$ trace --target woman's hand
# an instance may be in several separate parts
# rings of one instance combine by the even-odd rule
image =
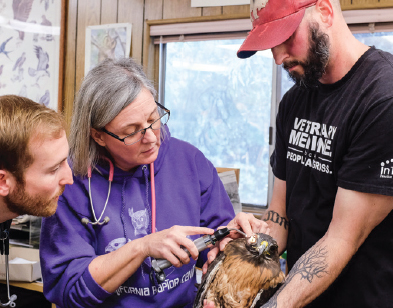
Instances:
[[[246,214],[247,213],[239,212],[235,217],[235,218],[228,223],[227,228],[233,228],[241,230],[249,236],[255,233],[262,233],[269,234],[270,230],[267,223],[254,217],[254,215],[250,213]],[[203,266],[202,270],[204,275],[207,271],[207,266],[214,260],[220,251],[223,251],[226,245],[230,240],[244,236],[239,233],[232,231],[229,236],[225,238],[219,243],[219,247],[212,248],[208,254],[208,260]]]
[[[229,228],[233,228],[240,229],[248,235],[246,236],[251,236],[252,234],[259,233],[263,233],[268,234],[268,232],[270,232],[268,225],[266,222],[256,218],[253,214],[249,213],[240,212],[235,216],[233,220],[231,220],[227,226]]]
[[[199,253],[193,241],[186,237],[189,235],[208,234],[210,235],[214,233],[213,229],[202,227],[178,226],[174,226],[168,229],[148,235],[143,238],[143,252],[146,257],[150,256],[150,257],[169,260],[168,261],[176,267],[180,267],[184,264],[188,264],[190,262],[190,258],[186,252],[181,247],[186,248],[190,253],[191,257],[195,260],[197,260]]]

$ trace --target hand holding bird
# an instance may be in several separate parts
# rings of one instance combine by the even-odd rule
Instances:
[[[246,238],[241,238],[230,241],[225,248],[209,266],[207,272],[203,278],[194,303],[194,308],[202,308],[204,304],[211,305],[206,307],[212,307],[212,302],[217,308],[224,307],[240,308],[251,307],[259,307],[268,301],[284,280],[284,274],[281,270],[280,266],[277,242],[267,234],[259,233]]]
[[[259,233],[269,234],[270,230],[266,222],[255,218],[253,214],[249,213],[240,212],[229,222],[227,226],[229,229],[231,228],[243,230],[243,232],[247,234],[247,236],[251,236],[252,234]],[[206,273],[208,266],[217,256],[220,251],[223,251],[228,242],[234,238],[238,238],[242,235],[232,232],[230,236],[220,241],[219,245],[211,249],[207,256],[208,260],[203,266],[202,270],[204,275]]]

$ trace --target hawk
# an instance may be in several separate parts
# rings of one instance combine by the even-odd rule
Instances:
[[[33,2],[35,0],[13,0],[12,6],[14,17],[14,19],[19,21],[23,23],[26,23],[31,11]],[[24,32],[18,30],[19,34],[19,38],[24,41]]]
[[[47,52],[42,49],[42,47],[38,46],[34,46],[35,53],[38,60],[37,68],[36,69],[29,67],[28,70],[29,75],[33,77],[37,76],[36,81],[37,83],[39,79],[45,75],[50,76],[50,74],[48,70],[49,66],[49,56]]]
[[[250,237],[235,239],[229,242],[225,248],[209,266],[207,272],[204,276],[198,290],[193,308],[202,308],[204,299],[208,302],[214,302],[216,308],[223,307],[239,308],[250,307],[259,307],[268,301],[284,280],[285,276],[280,267],[278,251],[278,246],[275,240],[269,235],[258,233]]]

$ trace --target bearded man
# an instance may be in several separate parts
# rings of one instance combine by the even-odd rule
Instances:
[[[296,83],[283,97],[278,112],[275,150],[270,160],[275,177],[272,200],[264,219],[268,223],[271,236],[277,241],[280,253],[287,250],[289,273],[284,284],[264,307],[391,307],[393,302],[393,175],[393,147],[390,141],[393,134],[393,56],[386,52],[364,45],[353,36],[343,17],[339,0],[251,0],[253,29],[238,51],[238,57],[247,58],[260,50],[271,49],[276,64],[284,66]]]
[[[29,99],[12,95],[0,96],[0,223],[4,222],[23,214],[48,217],[56,212],[58,198],[62,193],[66,184],[73,184],[72,174],[67,159],[69,149],[65,131],[65,123],[63,117],[53,110],[34,102]]]

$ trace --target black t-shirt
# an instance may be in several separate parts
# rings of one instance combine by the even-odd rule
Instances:
[[[287,249],[289,269],[312,246],[325,234],[331,221],[335,199],[338,187],[361,192],[393,196],[393,55],[372,47],[361,57],[344,78],[333,84],[327,85],[319,84],[317,88],[305,89],[294,85],[286,94],[280,105],[277,120],[276,147],[271,159],[271,164],[276,177],[287,182],[286,208],[289,221],[289,232]],[[328,290],[313,302],[310,306],[314,307],[393,307],[393,211],[371,233],[339,277]]]

